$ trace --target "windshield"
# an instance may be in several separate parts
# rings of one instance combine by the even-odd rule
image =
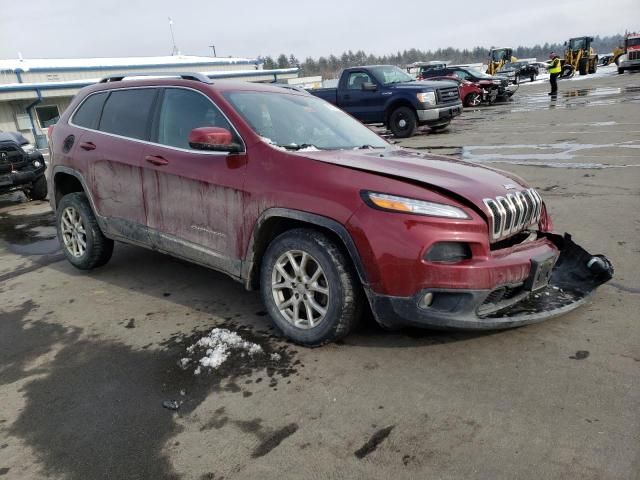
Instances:
[[[578,39],[574,39],[570,40],[570,49],[573,50],[586,49],[586,40],[585,38],[582,38]]]
[[[635,47],[636,46],[640,46],[640,38],[631,38],[627,40],[627,46],[631,46]]]
[[[331,104],[313,96],[271,92],[240,91],[224,93],[227,99],[257,134],[267,142],[277,146],[293,150],[318,148],[325,150],[364,148],[386,148],[389,144],[366,127]]]
[[[380,66],[376,67],[368,68],[374,75],[379,82],[385,85],[415,81],[415,79],[399,68],[394,66]]]

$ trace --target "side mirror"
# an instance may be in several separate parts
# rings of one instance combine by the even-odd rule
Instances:
[[[188,141],[191,148],[198,150],[203,150],[223,152],[236,153],[242,151],[242,145],[233,142],[233,136],[231,132],[225,128],[215,127],[200,127],[192,130],[189,134]]]
[[[376,91],[377,89],[377,85],[374,83],[370,82],[366,82],[362,84],[361,89],[364,91]]]

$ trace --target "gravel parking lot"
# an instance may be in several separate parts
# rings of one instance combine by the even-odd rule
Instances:
[[[544,195],[557,231],[567,231],[590,252],[607,254],[616,267],[615,279],[601,288],[586,306],[560,318],[515,330],[477,334],[407,330],[390,334],[370,323],[342,342],[317,349],[304,349],[284,342],[272,328],[258,296],[220,274],[146,250],[119,244],[109,265],[90,273],[79,272],[64,260],[55,237],[52,214],[46,202],[25,203],[21,195],[0,197],[0,477],[8,479],[68,478],[75,479],[393,478],[402,479],[640,479],[640,215],[640,74],[616,75],[612,69],[597,77],[560,82],[560,96],[550,100],[546,84],[522,85],[511,102],[467,110],[444,133],[419,135],[401,142],[405,146],[490,164],[522,175]],[[235,352],[217,373],[196,375],[177,366],[191,344],[214,327],[224,327],[261,346],[264,353],[254,357]]]

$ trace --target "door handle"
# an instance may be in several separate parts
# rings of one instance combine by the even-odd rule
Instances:
[[[80,148],[84,149],[82,150],[90,151],[94,150],[97,148],[95,144],[92,142],[83,142],[80,144]]]
[[[161,166],[168,165],[169,161],[164,158],[160,156],[154,155],[148,155],[144,157],[145,161],[146,161],[153,164],[157,166]]]

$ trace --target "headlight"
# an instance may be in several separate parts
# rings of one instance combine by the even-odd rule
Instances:
[[[422,215],[440,217],[459,219],[468,219],[470,218],[464,211],[457,207],[449,205],[421,200],[419,200],[381,193],[369,192],[363,192],[363,197],[370,206],[384,210]]]
[[[29,154],[34,153],[36,149],[34,145],[29,143],[21,146],[21,147],[23,150],[25,152]]]
[[[435,92],[424,92],[422,93],[418,93],[417,96],[418,101],[422,103],[432,105],[436,105],[436,97]]]

